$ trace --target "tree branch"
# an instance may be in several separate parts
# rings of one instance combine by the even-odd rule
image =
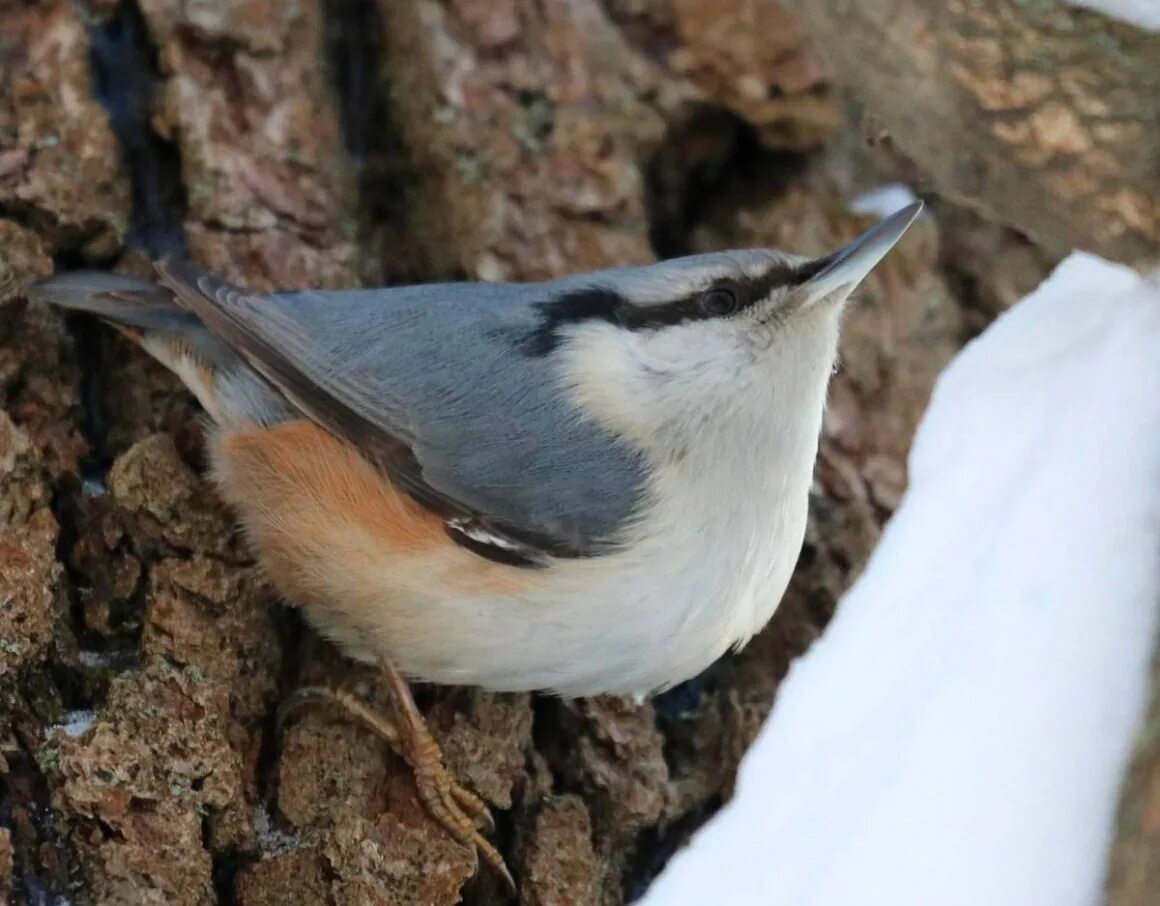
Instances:
[[[1049,0],[783,0],[798,14],[837,76],[937,192],[1018,228],[1055,255],[1083,247],[1125,262],[1140,264],[1160,258],[1160,36]]]

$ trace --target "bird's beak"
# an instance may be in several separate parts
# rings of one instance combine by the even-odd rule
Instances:
[[[899,240],[924,207],[922,201],[916,201],[879,222],[841,250],[817,262],[822,267],[802,285],[809,299],[815,301],[830,297],[837,292],[844,299],[869,273]]]

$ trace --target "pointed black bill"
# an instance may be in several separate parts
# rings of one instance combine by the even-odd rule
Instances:
[[[848,293],[863,280],[899,240],[923,209],[923,202],[916,201],[879,222],[849,244],[826,259],[824,266],[803,285],[812,299],[825,298],[838,291]]]

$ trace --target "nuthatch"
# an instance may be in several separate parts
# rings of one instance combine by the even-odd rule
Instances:
[[[59,276],[33,288],[31,298],[98,314],[176,372],[213,420],[207,441],[213,474],[273,584],[347,654],[384,665],[394,714],[380,717],[346,693],[320,690],[382,735],[413,766],[424,804],[452,833],[502,869],[502,861],[474,826],[487,815],[481,802],[451,780],[398,671],[423,681],[575,695],[649,693],[694,676],[731,647],[740,647],[770,619],[788,583],[803,541],[809,491],[844,301],[919,215],[918,202],[894,214],[834,255],[812,260],[769,250],[728,251],[524,284],[460,283],[332,292],[253,294],[181,264],[158,263],[156,284],[94,272]]]

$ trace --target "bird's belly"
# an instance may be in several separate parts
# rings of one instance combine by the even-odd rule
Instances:
[[[731,646],[750,637],[772,613],[787,583],[797,546],[786,560],[784,539],[771,539],[767,548],[751,545],[741,560],[691,535],[686,539],[663,539],[603,557],[563,561],[544,569],[523,569],[483,559],[455,544],[445,533],[441,520],[395,490],[352,449],[307,421],[293,421],[271,428],[217,435],[210,449],[223,495],[237,509],[253,546],[273,583],[288,600],[303,607],[312,622],[351,656],[361,659],[387,658],[408,675],[432,682],[479,685],[498,690],[551,690],[567,695],[648,692],[695,675]]]
[[[786,583],[771,575],[733,577],[734,581],[683,583],[658,572],[673,564],[660,562],[623,572],[593,559],[574,571],[571,563],[530,574],[523,588],[506,590],[468,589],[460,579],[419,560],[402,561],[383,550],[377,575],[358,582],[335,576],[346,588],[334,587],[326,599],[305,605],[312,623],[353,657],[366,660],[387,657],[407,675],[431,682],[482,686],[497,691],[548,691],[567,696],[602,694],[646,694],[695,676],[733,646],[743,642],[764,625],[780,600]],[[519,581],[530,571],[515,569]]]

